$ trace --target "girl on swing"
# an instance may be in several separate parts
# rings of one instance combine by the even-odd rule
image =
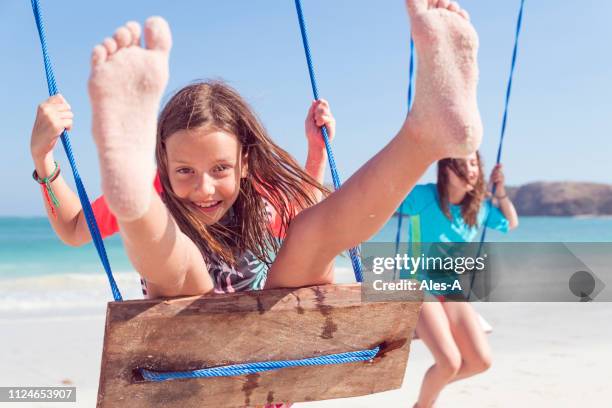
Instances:
[[[472,242],[477,236],[481,226],[505,232],[518,227],[518,215],[506,192],[501,164],[495,165],[490,178],[490,185],[495,187],[495,195],[488,199],[480,153],[474,152],[464,159],[445,159],[438,161],[437,184],[417,185],[401,204],[400,211],[411,217],[411,243],[419,242],[426,243]],[[431,351],[435,361],[424,376],[416,407],[431,407],[444,387],[449,383],[470,377],[485,371],[491,365],[491,353],[479,316],[468,301],[445,301],[446,296],[453,300],[452,291],[432,291],[427,302],[423,303],[416,330],[417,334]]]
[[[317,203],[324,190],[318,182],[295,164],[288,154],[273,143],[253,113],[239,95],[222,85],[200,84],[179,91],[156,118],[161,98],[167,82],[171,34],[167,23],[158,16],[147,20],[144,29],[145,47],[140,46],[141,29],[137,23],[128,23],[93,51],[89,90],[93,111],[93,134],[98,147],[104,198],[118,224],[128,256],[149,287],[149,297],[204,294],[223,287],[215,271],[236,271],[240,265],[256,260],[267,266],[266,287],[295,287],[333,282],[333,260],[337,254],[373,236],[384,224],[429,165],[442,157],[464,157],[477,149],[481,139],[482,127],[476,102],[478,38],[466,12],[455,3],[427,0],[409,0],[407,4],[421,66],[413,110],[391,142],[352,176],[341,189]],[[55,168],[48,162],[36,161],[39,180],[49,176]],[[265,203],[272,207],[279,222],[276,235],[270,225]],[[152,185],[155,177],[154,154],[164,195],[163,201]],[[62,109],[61,120],[68,124],[72,116],[68,110]],[[75,221],[70,219],[65,228],[75,228]],[[281,245],[274,236],[285,236]],[[317,126],[326,123],[321,114]],[[61,202],[63,192],[55,191]]]

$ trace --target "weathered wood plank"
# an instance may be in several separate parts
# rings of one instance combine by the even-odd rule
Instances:
[[[403,380],[411,340],[421,303],[420,293],[416,293],[408,302],[362,303],[360,284],[319,286],[297,289],[280,289],[162,300],[141,300],[109,303],[108,308],[97,406],[101,408],[112,407],[239,407],[277,402],[298,402],[363,395],[399,388]],[[366,362],[315,367],[296,367],[245,376],[176,380],[156,383],[140,381],[134,370],[140,367],[163,371],[182,371],[236,363],[296,359],[367,349],[380,345],[384,350],[371,362]]]

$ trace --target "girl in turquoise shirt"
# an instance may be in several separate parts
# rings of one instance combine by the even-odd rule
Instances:
[[[517,213],[506,192],[502,165],[496,165],[492,172],[490,183],[495,186],[495,196],[488,198],[480,157],[477,151],[466,159],[445,159],[438,162],[438,183],[416,186],[399,208],[402,213],[410,215],[411,243],[456,242],[472,242],[478,234],[479,227],[486,223],[486,227],[506,232],[518,226]],[[443,296],[438,296],[423,304],[416,330],[418,335],[432,352],[435,362],[425,374],[415,408],[431,407],[441,391],[448,383],[469,377],[484,371],[491,365],[491,351],[477,314],[468,302],[445,302]]]

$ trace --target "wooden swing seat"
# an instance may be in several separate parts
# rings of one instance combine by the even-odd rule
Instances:
[[[108,303],[97,407],[101,408],[112,407],[148,408],[161,407],[242,407],[274,403],[311,401],[364,395],[400,388],[404,377],[411,341],[422,301],[421,292],[415,292],[409,300],[371,303],[362,303],[361,284],[315,286],[296,289],[276,289],[169,299],[135,300]],[[238,363],[300,359],[324,355],[371,349],[381,345],[381,350],[372,361],[311,367],[293,367],[241,376],[187,379],[158,382],[145,381],[138,372],[139,368],[161,371],[184,371]]]

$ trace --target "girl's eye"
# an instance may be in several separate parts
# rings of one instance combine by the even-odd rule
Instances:
[[[191,174],[192,172],[192,170],[188,168],[180,168],[176,170],[176,172],[182,175]]]
[[[232,167],[228,165],[217,165],[214,169],[215,172],[218,173],[222,173],[230,169]]]

